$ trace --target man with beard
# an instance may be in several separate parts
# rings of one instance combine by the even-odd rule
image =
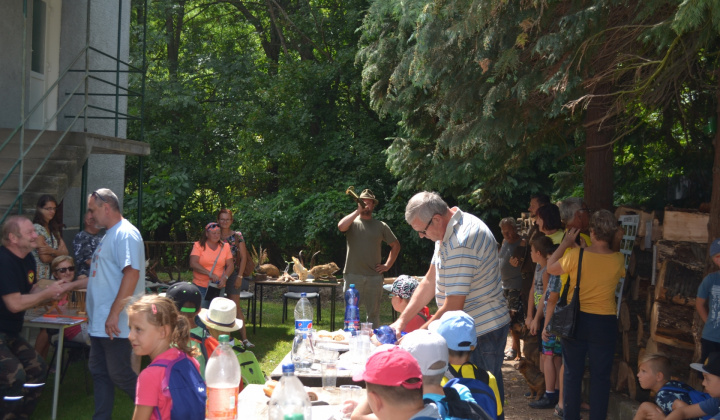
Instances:
[[[373,211],[378,202],[371,190],[366,189],[358,196],[365,204],[364,208],[359,202],[356,210],[345,216],[338,224],[338,229],[345,234],[347,242],[346,264],[344,270],[345,290],[353,283],[360,295],[360,303],[365,307],[369,322],[376,326],[380,325],[379,313],[382,296],[383,274],[391,268],[399,254],[401,247],[399,242],[387,224],[381,221],[373,219]],[[382,242],[386,242],[391,248],[386,262],[382,264]]]

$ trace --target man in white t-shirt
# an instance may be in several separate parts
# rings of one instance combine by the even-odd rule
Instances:
[[[115,384],[135,400],[137,376],[131,365],[132,348],[128,339],[129,331],[127,314],[125,310],[127,297],[139,298],[145,291],[145,257],[143,241],[139,231],[128,221],[123,218],[117,197],[111,190],[103,188],[92,193],[88,198],[87,210],[99,228],[108,229],[93,255],[88,278],[74,282],[75,288],[87,287],[87,305],[91,343],[89,367],[94,383],[95,412],[93,416],[94,420],[111,418],[114,401],[114,390]]]

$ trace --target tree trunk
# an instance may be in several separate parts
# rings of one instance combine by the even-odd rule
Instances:
[[[708,246],[716,238],[720,237],[720,131],[716,128],[715,132],[714,149],[714,160],[712,174],[712,190],[710,210],[708,226],[709,239]],[[708,256],[706,264],[705,275],[717,270],[718,268],[709,256],[709,246],[708,247]],[[720,81],[719,81],[716,95],[717,106],[716,113],[717,121],[720,121]]]
[[[611,143],[614,131],[608,127],[611,122],[603,120],[607,113],[610,101],[600,97],[592,100],[589,104],[585,115],[586,149],[586,158],[584,176],[584,200],[590,209],[604,209],[613,210],[613,188],[614,184],[613,161],[613,147]],[[610,86],[602,84],[594,94],[601,95],[610,91]]]

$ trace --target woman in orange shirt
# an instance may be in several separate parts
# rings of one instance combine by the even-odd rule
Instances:
[[[206,225],[200,240],[194,243],[190,256],[190,267],[193,272],[193,278],[192,282],[197,286],[204,300],[203,307],[207,307],[209,303],[206,299],[208,292],[208,287],[213,287],[219,290],[223,288],[234,269],[233,257],[229,245],[221,241],[221,229],[218,223],[213,222]]]

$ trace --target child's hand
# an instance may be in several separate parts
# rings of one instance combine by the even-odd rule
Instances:
[[[529,325],[529,330],[532,336],[537,335],[538,329],[538,320],[533,319],[530,326]]]

